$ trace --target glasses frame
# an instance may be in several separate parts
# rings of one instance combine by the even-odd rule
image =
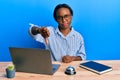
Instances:
[[[63,16],[58,16],[55,18],[59,21],[62,21],[63,19],[67,20],[71,18],[71,14],[67,14]]]

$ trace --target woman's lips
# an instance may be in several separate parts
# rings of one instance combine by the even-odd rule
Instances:
[[[66,27],[67,25],[67,23],[64,23],[63,26]]]

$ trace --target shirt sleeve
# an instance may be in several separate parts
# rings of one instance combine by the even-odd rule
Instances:
[[[77,52],[76,56],[79,56],[83,59],[81,60],[86,60],[86,56],[84,44],[83,38],[81,36],[81,40],[79,50]]]

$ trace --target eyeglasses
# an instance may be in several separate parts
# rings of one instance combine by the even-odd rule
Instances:
[[[67,20],[65,19],[70,19],[71,15],[66,15],[62,16],[58,16],[56,17],[58,21],[62,21],[63,19]]]

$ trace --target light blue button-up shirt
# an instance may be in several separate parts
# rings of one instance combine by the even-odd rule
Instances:
[[[31,30],[32,26],[31,26],[29,31],[31,36],[37,41],[45,44],[47,50],[48,49],[49,49],[51,53],[52,60],[55,61],[61,61],[63,56],[67,55],[74,56],[79,56],[83,59],[81,60],[85,60],[86,59],[86,55],[85,51],[83,38],[80,33],[79,33],[72,28],[70,33],[66,36],[65,36],[60,32],[58,28],[53,28],[55,27],[49,26],[47,27],[50,32],[50,36],[48,38],[49,43],[47,46],[44,39],[41,35],[42,34],[33,35],[31,32]]]

